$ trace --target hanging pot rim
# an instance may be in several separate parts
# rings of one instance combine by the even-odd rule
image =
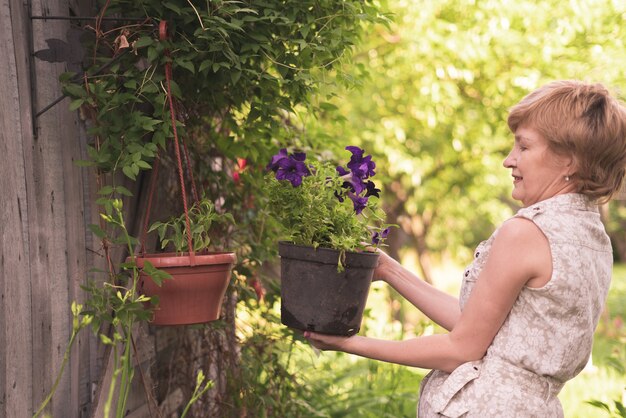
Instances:
[[[197,265],[228,264],[234,264],[236,260],[236,256],[234,252],[222,251],[204,251],[196,252],[192,257],[188,252],[180,253],[173,252],[163,253],[155,253],[136,255],[134,258],[138,268],[143,268],[145,261],[149,261],[155,268],[170,267],[181,267]]]

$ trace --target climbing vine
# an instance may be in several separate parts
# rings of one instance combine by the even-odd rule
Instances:
[[[335,107],[316,94],[322,85],[342,84],[349,87],[356,85],[362,75],[353,73],[355,67],[348,67],[352,49],[368,24],[388,22],[387,16],[380,14],[376,1],[292,0],[233,1],[212,0],[203,2],[185,0],[107,0],[102,2],[96,22],[83,28],[90,36],[86,46],[88,59],[82,74],[66,73],[62,78],[64,93],[71,98],[70,109],[79,111],[89,126],[88,158],[79,164],[95,168],[97,174],[118,173],[134,181],[153,168],[158,155],[166,155],[173,133],[168,102],[165,63],[172,63],[171,91],[176,111],[176,132],[188,142],[193,169],[203,194],[213,199],[216,209],[233,217],[237,226],[234,231],[213,231],[216,237],[237,241],[228,243],[237,248],[239,264],[235,267],[236,287],[239,298],[262,317],[277,322],[270,310],[250,301],[263,297],[265,291],[260,285],[260,266],[275,256],[277,232],[263,213],[263,180],[265,164],[278,149],[288,146],[318,149],[333,148],[326,142],[334,138],[306,133],[301,117],[332,111]],[[116,184],[101,186],[99,203],[109,213],[115,197],[129,197],[128,189]],[[262,374],[264,366],[273,373],[288,373],[273,355],[271,364],[254,364],[248,371],[256,368]],[[261,333],[254,338],[255,349],[265,344],[275,337]],[[241,394],[236,404],[245,407],[245,396],[255,396],[252,390]],[[266,298],[270,303],[276,299],[276,288],[270,286]]]
[[[298,107],[305,106],[314,111],[325,104],[314,101],[312,94],[320,82],[353,82],[354,75],[343,73],[342,67],[359,35],[363,23],[380,20],[373,5],[358,1],[266,1],[262,2],[212,1],[196,6],[186,1],[120,1],[107,1],[102,10],[104,16],[135,16],[138,23],[110,28],[98,20],[92,29],[95,36],[91,65],[77,82],[74,74],[66,74],[65,92],[72,97],[71,109],[81,108],[94,123],[90,132],[97,140],[90,149],[90,163],[105,171],[120,169],[133,180],[142,169],[149,169],[157,146],[163,147],[171,134],[164,84],[164,62],[171,59],[174,73],[172,91],[180,107],[182,134],[188,134],[201,126],[202,132],[193,133],[197,139],[213,143],[218,151],[229,159],[244,158],[265,161],[285,133]],[[164,19],[168,24],[167,39],[159,40],[158,23]]]

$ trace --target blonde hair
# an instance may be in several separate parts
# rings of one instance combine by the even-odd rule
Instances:
[[[522,125],[535,129],[547,140],[549,149],[558,155],[572,157],[575,163],[576,172],[571,176],[577,186],[577,192],[587,195],[594,200],[607,201],[619,190],[626,172],[626,107],[624,103],[614,98],[602,84],[590,84],[578,81],[556,81],[545,85],[530,93],[511,109],[508,119],[508,125],[513,133]]]

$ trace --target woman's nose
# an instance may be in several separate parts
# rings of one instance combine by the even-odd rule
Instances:
[[[506,168],[511,168],[516,166],[516,157],[515,159],[512,155],[512,152],[510,152],[504,160],[503,162],[503,166]]]

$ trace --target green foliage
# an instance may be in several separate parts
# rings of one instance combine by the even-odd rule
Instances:
[[[191,206],[188,211],[188,215],[190,228],[190,237],[194,252],[196,252],[208,249],[211,244],[211,239],[210,234],[215,225],[230,226],[235,223],[233,216],[229,213],[218,213],[213,202],[203,198]],[[156,222],[149,228],[148,232],[157,230],[162,249],[164,249],[171,243],[178,254],[189,250],[187,227],[187,215],[183,214],[179,216],[171,218],[165,222]]]
[[[232,159],[236,157],[265,160],[271,151],[273,137],[280,137],[287,118],[300,105],[308,106],[321,75],[332,69],[338,70],[338,80],[349,80],[348,76],[339,77],[341,59],[348,56],[362,29],[362,23],[381,19],[371,4],[359,1],[288,1],[270,0],[262,2],[212,1],[196,6],[186,0],[156,1],[119,0],[110,3],[104,10],[105,15],[146,16],[146,23],[115,28],[99,34],[94,49],[94,58],[83,79],[77,84],[67,74],[64,92],[73,99],[72,108],[80,107],[95,122],[91,131],[97,142],[89,149],[90,163],[105,171],[119,168],[133,180],[142,169],[149,169],[158,145],[163,147],[172,133],[164,81],[164,63],[171,60],[173,68],[172,92],[177,102],[182,104],[179,131],[183,134],[200,126],[207,132],[222,154]],[[169,39],[160,42],[154,27],[161,20],[168,21]],[[103,72],[101,65],[109,65]]]
[[[167,149],[172,133],[164,81],[164,62],[173,62],[172,88],[179,118],[176,131],[189,139],[192,157],[203,188],[223,200],[223,209],[233,216],[244,238],[238,245],[239,273],[255,279],[262,264],[275,256],[275,243],[281,231],[263,206],[266,190],[262,167],[277,149],[292,143],[301,148],[340,150],[348,143],[365,146],[375,157],[383,184],[385,210],[404,221],[403,228],[409,235],[424,234],[430,251],[448,251],[469,258],[471,248],[511,211],[508,176],[499,166],[509,142],[505,121],[507,108],[536,86],[551,78],[597,78],[619,86],[625,82],[623,4],[615,1],[537,2],[525,0],[512,5],[502,1],[393,2],[394,22],[390,24],[377,2],[321,0],[209,1],[202,3],[180,0],[114,0],[107,3],[102,15],[147,18],[143,24],[101,28],[90,46],[92,59],[79,83],[66,73],[64,92],[72,98],[70,109],[78,109],[92,123],[88,165],[103,171],[120,171],[133,180],[151,167],[157,151]],[[315,375],[318,385],[308,388],[303,385],[304,374],[284,358],[293,352],[283,331],[273,335],[261,331],[242,345],[243,374],[250,379],[241,388],[241,404],[251,411],[265,411],[266,416],[339,416],[337,401],[320,402],[320,398],[339,399],[337,392],[327,392],[324,385],[334,386],[329,376]],[[155,25],[163,19],[169,23],[169,40],[159,41]],[[385,403],[372,393],[364,390],[354,403],[379,399],[379,405],[367,405],[372,411]],[[113,243],[121,243],[124,237],[111,237],[99,226],[92,229],[97,236]],[[116,285],[107,286],[101,300],[119,300]],[[352,363],[340,363],[328,373],[339,375],[353,369]],[[237,290],[247,304],[253,297],[248,285]],[[277,289],[271,289],[265,301],[272,307],[277,297]],[[350,387],[359,383],[347,382],[341,399],[348,403]],[[270,315],[261,326],[266,328],[280,321]],[[339,93],[336,85],[361,88]],[[113,209],[110,199],[101,199],[105,208]],[[238,159],[248,162],[245,170],[237,167]],[[123,193],[119,186],[101,193]],[[317,404],[326,405],[325,412],[318,412]],[[255,305],[260,318],[264,309]]]

